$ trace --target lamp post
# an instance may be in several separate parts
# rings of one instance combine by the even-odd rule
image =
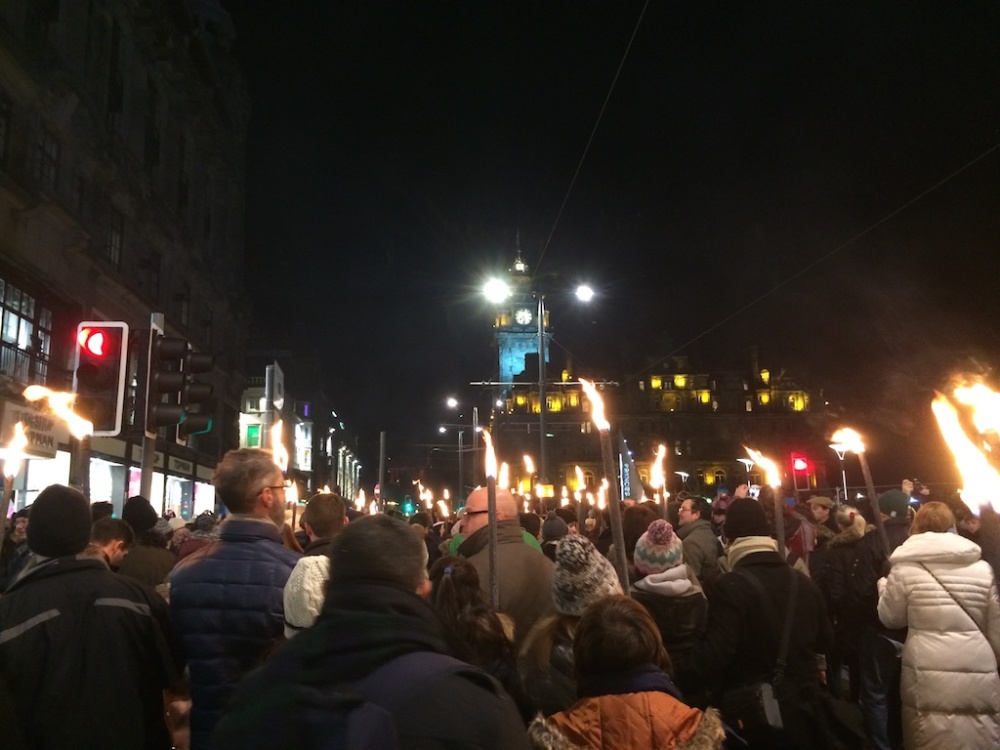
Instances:
[[[545,323],[546,310],[544,293],[537,289],[529,292],[537,301],[536,311],[537,315],[537,348],[539,360],[538,373],[539,413],[539,483],[548,484],[548,455],[546,441],[546,428],[547,407],[545,391],[546,382]],[[487,281],[482,290],[488,300],[498,305],[508,300],[512,294],[511,285],[500,279],[494,278]],[[575,295],[580,302],[589,303],[596,294],[589,285],[579,285],[575,291]],[[515,267],[519,273],[527,273],[527,265],[518,257]]]
[[[472,449],[474,457],[478,456],[478,445],[480,429],[479,424],[478,406],[472,407]],[[452,409],[458,408],[460,402],[454,397],[448,397],[446,401],[447,406]],[[474,460],[472,476],[472,483],[474,486],[478,485],[477,478],[478,474],[477,467],[478,462]],[[459,493],[463,492],[461,483],[460,481]],[[448,425],[451,426],[460,426],[458,425]]]
[[[828,446],[837,454],[840,464],[842,479],[844,503],[848,503],[848,487],[846,478],[845,459],[845,455],[849,449],[848,445],[841,443],[832,443]]]
[[[746,472],[747,484],[749,488],[750,482],[750,473],[755,464],[751,459],[747,458],[739,458],[737,461],[744,465]]]
[[[680,471],[673,472],[680,477],[682,482],[682,488],[686,490],[686,483],[689,476],[690,476],[688,472]]]
[[[465,495],[464,490],[464,454],[465,450],[464,443],[464,425],[446,424],[439,426],[439,433],[444,434],[447,432],[449,427],[457,428],[458,442],[458,489],[457,493],[460,501],[464,502]]]

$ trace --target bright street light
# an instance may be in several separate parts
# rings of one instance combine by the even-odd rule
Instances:
[[[483,291],[486,298],[491,302],[498,304],[506,300],[510,295],[510,286],[505,282],[497,278],[493,278],[488,280],[484,286]]]
[[[581,301],[586,303],[592,301],[594,297],[594,292],[592,288],[587,285],[580,285],[576,291],[576,297]]]

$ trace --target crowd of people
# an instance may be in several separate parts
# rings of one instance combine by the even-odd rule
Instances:
[[[212,480],[227,517],[161,518],[145,497],[128,498],[118,519],[109,503],[90,504],[75,488],[51,485],[9,523],[0,552],[0,719],[5,748],[551,748],[908,748],[1000,748],[1000,614],[994,568],[1000,561],[1000,522],[988,506],[974,513],[958,500],[937,501],[905,483],[856,508],[816,495],[797,505],[776,502],[769,487],[753,498],[745,485],[711,499],[682,492],[665,505],[626,498],[620,519],[628,571],[616,571],[609,512],[593,512],[580,529],[574,509],[522,504],[506,490],[497,490],[494,546],[485,488],[473,490],[458,518],[357,513],[335,492],[313,495],[301,516],[289,520],[282,473],[267,450],[239,449],[225,455]]]

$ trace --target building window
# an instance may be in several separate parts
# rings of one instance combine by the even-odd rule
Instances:
[[[260,448],[260,443],[261,425],[248,425],[247,428],[246,443],[246,447],[253,448]]]
[[[662,376],[651,376],[650,383],[651,389],[658,390],[662,388]]]
[[[37,382],[46,383],[51,346],[52,314],[50,310],[37,303],[34,297],[0,278],[0,373],[22,383]]]
[[[752,412],[752,401],[748,399],[747,399],[745,403],[745,408],[746,412]]]
[[[58,174],[58,169],[60,150],[59,143],[49,131],[43,128],[40,132],[32,153],[31,166],[31,174],[38,187],[52,191],[56,189]]]
[[[108,228],[107,241],[105,249],[105,257],[108,262],[116,268],[121,268],[124,228],[124,217],[122,213],[112,208]]]
[[[682,440],[675,440],[674,449],[674,453],[677,457],[683,455],[682,448]]]
[[[716,470],[714,473],[714,478],[716,486],[724,485],[726,481],[726,472],[723,470]]]
[[[673,379],[674,387],[678,389],[685,389],[687,386],[687,375],[674,375]]]

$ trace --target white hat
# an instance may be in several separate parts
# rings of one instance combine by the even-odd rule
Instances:
[[[296,564],[285,586],[283,595],[285,626],[284,630],[286,639],[291,639],[296,633],[313,625],[321,610],[325,599],[326,582],[329,578],[329,558],[326,554],[302,557]]]

